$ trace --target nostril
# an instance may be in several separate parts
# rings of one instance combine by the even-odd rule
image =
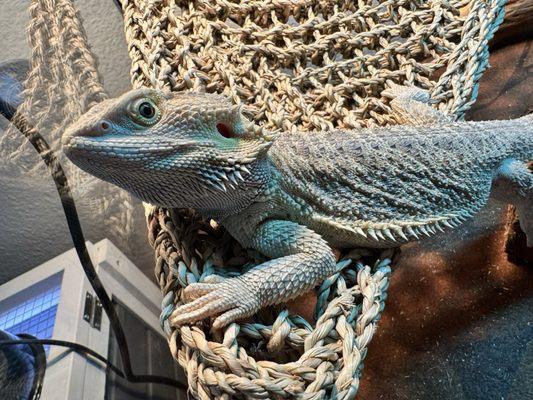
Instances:
[[[103,120],[100,124],[101,129],[105,132],[109,130],[110,128],[110,124],[108,122],[104,121]]]

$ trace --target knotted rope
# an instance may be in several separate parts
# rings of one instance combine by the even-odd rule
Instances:
[[[170,1],[127,0],[123,2],[125,29],[132,65],[131,74],[133,87],[148,86],[169,90],[188,90],[224,93],[236,103],[242,103],[255,122],[269,129],[305,132],[318,129],[347,129],[395,123],[386,99],[379,95],[389,82],[406,83],[429,89],[436,106],[461,119],[476,97],[478,81],[488,62],[488,42],[502,20],[504,1],[398,1],[272,0],[234,1],[222,0]],[[208,323],[180,327],[172,326],[168,319],[176,305],[182,304],[182,288],[213,273],[228,276],[244,272],[247,264],[257,262],[256,255],[245,252],[219,228],[187,211],[147,208],[150,242],[155,249],[156,261],[155,273],[164,296],[161,323],[168,336],[171,352],[187,373],[189,388],[193,396],[202,399],[254,398],[351,399],[356,395],[367,347],[375,331],[387,294],[392,253],[354,251],[340,256],[336,274],[324,282],[317,292],[316,325],[290,314],[286,308],[263,311],[251,320],[233,324],[221,332],[211,332]],[[245,265],[241,270],[227,267]]]

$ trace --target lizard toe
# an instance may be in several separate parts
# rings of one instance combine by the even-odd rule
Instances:
[[[173,325],[182,325],[195,322],[209,317],[215,315],[228,309],[231,305],[224,301],[220,301],[220,297],[213,293],[200,297],[201,298],[177,308],[172,314],[170,320]]]
[[[175,317],[170,321],[175,325],[182,325],[190,323],[196,322],[209,317],[224,310],[223,306],[210,303],[198,309]]]
[[[202,296],[212,292],[217,289],[217,285],[212,283],[191,283],[185,288],[183,293],[186,299],[190,301],[197,299]]]
[[[224,313],[215,319],[213,323],[213,329],[220,329],[227,325],[228,325],[236,320],[246,317],[250,315],[249,311],[241,307],[237,307],[229,310]]]
[[[232,279],[226,279],[221,283],[216,284],[196,283],[189,285],[185,290],[186,298],[190,296],[199,296],[194,300],[175,309],[172,314],[170,321],[175,325],[181,325],[198,321],[202,319],[219,315],[215,321],[214,328],[217,329],[226,325],[237,319],[251,315],[258,310],[260,306],[259,301],[245,286],[241,279],[234,278]]]
[[[202,283],[210,284],[214,284],[221,283],[227,279],[219,275],[213,274],[206,276],[202,281]]]
[[[188,313],[196,310],[213,301],[216,301],[218,297],[213,294],[215,293],[209,293],[198,298],[192,301],[182,305],[176,308],[171,314],[171,318],[174,318],[180,315]]]

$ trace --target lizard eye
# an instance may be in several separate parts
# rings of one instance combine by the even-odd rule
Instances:
[[[141,103],[140,102],[138,109],[141,116],[147,119],[150,119],[154,117],[156,112],[154,106],[150,103],[146,101]]]
[[[110,129],[110,124],[106,121],[104,120],[100,122],[100,127],[101,131],[105,133],[109,131]]]
[[[152,125],[156,123],[159,119],[160,115],[160,110],[151,99],[143,98],[133,103],[130,109],[130,115],[139,123],[143,125]]]
[[[219,122],[216,125],[217,130],[222,136],[226,138],[230,138],[234,136],[232,128],[227,123]]]

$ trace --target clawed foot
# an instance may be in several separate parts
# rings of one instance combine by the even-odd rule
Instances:
[[[533,247],[533,174],[528,167],[526,163],[512,159],[508,159],[502,163],[495,175],[492,188],[492,195],[503,202],[513,204],[516,208],[520,227],[526,235],[528,247]]]
[[[187,299],[192,301],[181,306],[174,310],[170,318],[171,323],[175,325],[182,325],[218,315],[213,324],[213,328],[218,329],[223,327],[238,319],[253,315],[260,307],[259,300],[253,291],[240,277],[218,280],[217,278],[218,283],[193,283],[184,289],[184,294]]]

